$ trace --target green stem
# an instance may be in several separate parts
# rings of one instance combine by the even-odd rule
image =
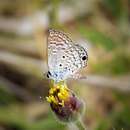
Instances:
[[[75,124],[79,130],[86,130],[82,121],[80,120],[79,120],[75,122]]]
[[[58,21],[57,17],[57,13],[58,9],[57,11],[60,1],[61,0],[52,0],[51,2],[52,6],[52,10],[51,8],[49,16],[50,18],[50,23],[51,27],[55,27],[59,24],[58,23],[57,19]]]

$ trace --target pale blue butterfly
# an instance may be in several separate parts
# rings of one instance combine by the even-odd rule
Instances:
[[[83,47],[77,44],[74,44],[70,38],[64,33],[61,31],[59,31],[51,29],[48,32],[48,40],[47,38],[48,46],[48,70],[47,77],[54,80],[55,82],[59,82],[65,80],[69,78],[75,77],[77,72],[82,68],[86,67],[87,65],[88,57],[87,50]]]

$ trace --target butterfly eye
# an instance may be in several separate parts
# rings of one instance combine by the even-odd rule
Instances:
[[[84,56],[83,55],[82,60],[86,60],[87,58],[88,57]]]

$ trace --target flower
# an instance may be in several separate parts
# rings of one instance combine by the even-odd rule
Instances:
[[[46,97],[47,100],[50,104],[52,110],[61,122],[62,121],[67,122],[74,121],[80,116],[83,110],[83,101],[82,101],[69,89],[65,83],[59,83],[55,85],[50,89],[48,97]]]

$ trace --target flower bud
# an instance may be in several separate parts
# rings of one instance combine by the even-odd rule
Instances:
[[[49,97],[48,95],[47,100],[50,104],[52,110],[58,118],[59,120],[60,118],[60,121],[68,122],[77,120],[78,118],[81,114],[83,110],[83,101],[80,100],[71,90],[67,88],[66,84],[58,84],[56,85],[50,89],[49,93]]]

